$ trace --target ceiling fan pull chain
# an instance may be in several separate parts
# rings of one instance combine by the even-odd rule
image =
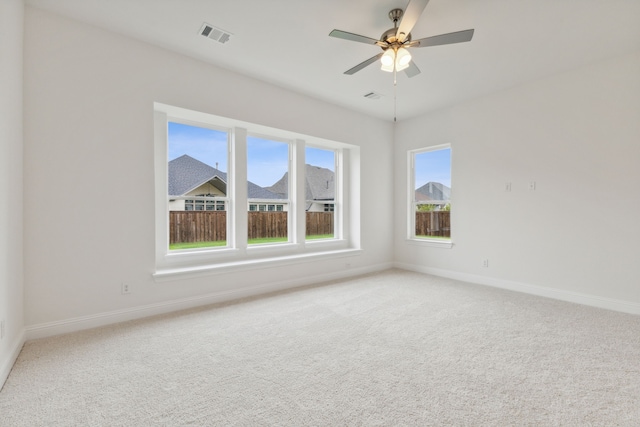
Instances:
[[[396,75],[397,77],[397,72],[394,66],[394,122],[398,121],[397,120],[397,82]]]

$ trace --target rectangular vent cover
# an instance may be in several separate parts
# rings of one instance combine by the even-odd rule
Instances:
[[[366,94],[365,93],[364,97],[370,99],[380,99],[381,97],[381,95],[375,92],[370,92]]]
[[[222,44],[224,44],[231,38],[232,34],[226,31],[206,23],[204,23],[199,31],[201,35],[209,38]]]

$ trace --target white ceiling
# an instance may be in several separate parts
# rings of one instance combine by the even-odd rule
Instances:
[[[387,15],[392,8],[406,8],[407,0],[27,0],[27,4],[49,10],[135,38],[289,89],[386,120],[394,120],[394,75],[381,71],[376,63],[351,76],[343,75],[344,71],[381,51],[379,47],[328,37],[333,28],[376,38],[393,26]],[[413,39],[472,28],[476,29],[472,42],[411,50],[414,60],[423,73],[411,79],[399,72],[397,87],[397,118],[401,120],[525,82],[575,68],[604,59],[640,50],[640,0],[431,0],[412,31]],[[223,45],[199,35],[199,29],[205,22],[233,33],[232,39]],[[373,101],[362,97],[372,90],[384,96]]]

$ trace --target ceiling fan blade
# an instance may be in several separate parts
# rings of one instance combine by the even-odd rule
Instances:
[[[374,45],[378,43],[378,40],[360,35],[347,32],[335,29],[330,32],[329,36],[343,39],[363,43],[368,44],[372,44]]]
[[[443,45],[470,41],[472,38],[474,33],[474,29],[460,31],[444,34],[411,41],[410,44],[411,47],[423,47]]]
[[[370,65],[380,59],[384,52],[382,52],[375,56],[366,60],[352,68],[344,72],[344,74],[351,75]]]
[[[429,1],[430,0],[411,0],[407,6],[402,16],[401,21],[396,33],[396,37],[401,44],[410,33],[426,7]]]
[[[406,75],[410,78],[415,76],[421,73],[420,69],[417,66],[413,60],[409,63],[409,65],[404,71]]]

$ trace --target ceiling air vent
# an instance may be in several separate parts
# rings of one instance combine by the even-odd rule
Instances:
[[[366,94],[365,93],[364,97],[370,99],[380,99],[381,97],[381,95],[375,92],[370,92]]]
[[[207,37],[220,43],[224,44],[231,38],[232,34],[226,31],[206,23],[204,23],[200,30],[200,35]]]

